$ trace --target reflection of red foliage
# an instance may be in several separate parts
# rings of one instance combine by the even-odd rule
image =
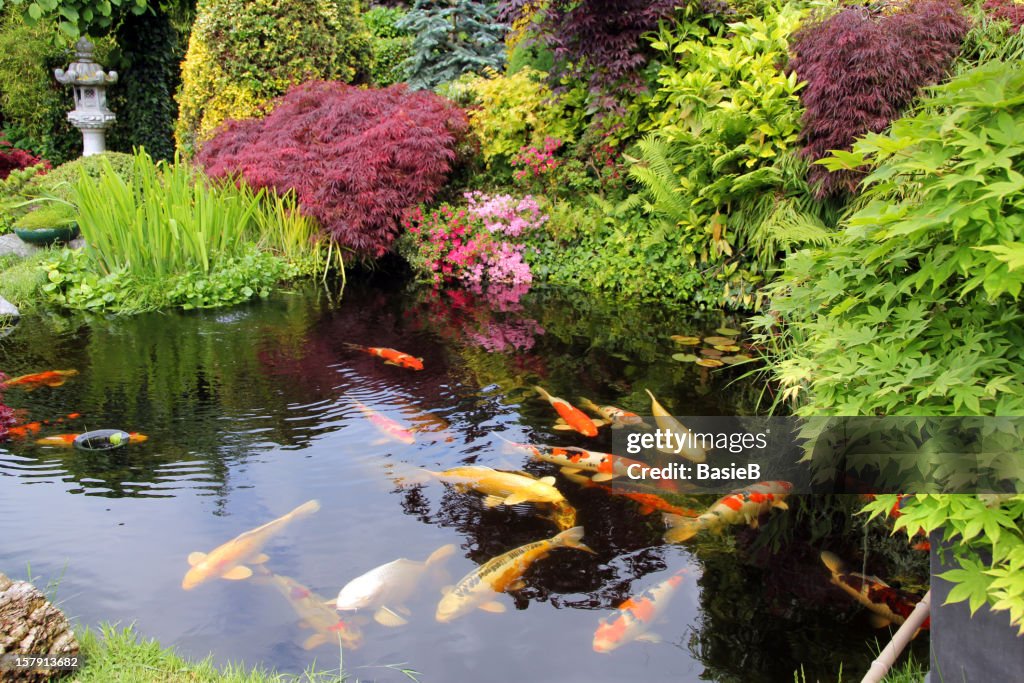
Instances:
[[[519,299],[529,290],[529,284],[522,283],[517,285],[490,284],[487,288],[478,285],[463,289],[444,290],[436,288],[425,290],[421,298],[422,313],[418,312],[414,324],[420,329],[427,328],[446,339],[460,343],[469,342],[491,352],[499,353],[530,350],[536,342],[536,336],[545,334],[545,330],[536,320],[520,315],[513,315],[523,310]]]
[[[8,428],[16,425],[16,419],[13,410],[2,402],[2,394],[0,394],[0,441],[6,440],[8,433]],[[7,378],[6,374],[0,373],[0,386]]]

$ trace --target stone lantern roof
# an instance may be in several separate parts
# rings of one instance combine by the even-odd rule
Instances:
[[[93,86],[117,83],[118,75],[116,71],[104,72],[99,64],[95,62],[93,58],[95,46],[84,37],[78,40],[75,46],[76,50],[75,54],[76,60],[69,65],[68,70],[56,69],[54,74],[59,83],[66,85]]]

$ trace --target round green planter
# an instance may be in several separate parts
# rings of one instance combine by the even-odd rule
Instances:
[[[27,229],[15,227],[14,232],[24,242],[37,246],[47,246],[59,242],[67,242],[73,239],[78,235],[79,229],[77,224],[71,224],[63,227],[32,229]]]

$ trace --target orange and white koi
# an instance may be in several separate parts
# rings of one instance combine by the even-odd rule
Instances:
[[[847,572],[841,559],[831,552],[823,551],[820,557],[831,573],[831,583],[837,586],[859,603],[872,612],[872,624],[879,629],[892,623],[902,625],[913,611],[919,599],[892,587],[877,577],[864,575],[856,572]],[[921,628],[926,630],[930,625],[930,618],[924,622]]]
[[[346,344],[347,347],[383,358],[386,364],[393,365],[413,370],[424,370],[423,358],[418,358],[391,348],[383,347],[368,347],[355,344]]]
[[[693,443],[694,439],[690,430],[677,420],[660,404],[649,390],[645,390],[651,398],[652,404],[652,413],[659,428],[674,435],[668,442],[679,444],[675,449],[668,446],[658,449],[664,452],[681,456],[696,463],[701,463],[705,462],[708,449]]]
[[[300,623],[303,627],[313,629],[314,633],[304,641],[302,646],[306,651],[327,643],[337,644],[340,639],[343,646],[349,649],[355,649],[361,645],[363,636],[360,628],[354,623],[340,619],[336,611],[326,605],[323,598],[291,577],[275,574],[263,568],[259,568],[256,573],[259,581],[268,583],[283,596],[300,619]]]
[[[62,385],[66,382],[67,378],[78,374],[78,370],[73,369],[67,370],[53,370],[20,376],[6,381],[2,384],[5,388],[16,387],[22,387],[27,391],[32,391],[40,386],[58,387]]]
[[[753,529],[758,527],[760,515],[774,508],[789,509],[784,499],[792,488],[792,484],[784,481],[769,481],[754,484],[748,487],[736,490],[720,498],[705,512],[695,519],[666,514],[665,521],[671,527],[664,535],[664,540],[669,543],[678,543],[688,540],[702,530],[718,530],[729,525],[748,523]]]
[[[671,576],[646,590],[641,595],[629,598],[621,604],[616,612],[601,620],[593,639],[593,648],[595,652],[602,653],[610,652],[627,643],[635,641],[661,642],[660,638],[649,630],[670,603],[688,570],[684,568]]]
[[[81,434],[75,433],[65,433],[44,437],[36,440],[35,443],[39,445],[61,447],[69,447],[73,446],[75,439]],[[137,432],[129,432],[129,443],[132,444],[142,443],[148,440],[148,436]]]
[[[589,399],[581,396],[580,405],[587,409],[595,413],[611,424],[612,429],[619,429],[625,426],[647,426],[642,417],[634,413],[612,405],[599,406]]]
[[[539,386],[534,386],[535,390],[555,408],[563,421],[555,424],[555,429],[566,430],[573,430],[585,436],[592,437],[598,435],[598,427],[606,423],[591,418],[564,399],[553,396]]]
[[[208,553],[194,552],[187,557],[191,568],[183,578],[182,587],[186,591],[211,578],[222,578],[232,580],[241,580],[251,577],[253,572],[246,564],[261,564],[269,558],[261,552],[262,547],[275,535],[283,531],[286,526],[292,522],[317,512],[321,506],[317,500],[310,500],[284,515],[255,529],[248,531],[221,545]]]
[[[391,438],[406,444],[413,444],[415,441],[415,436],[413,432],[394,420],[383,415],[368,407],[360,401],[353,399],[354,403],[359,409],[379,431]]]
[[[628,464],[635,463],[647,468],[647,465],[611,454],[574,447],[551,447],[511,442],[506,440],[514,448],[536,459],[560,466],[563,473],[567,476],[577,475],[582,471],[594,472],[591,478],[594,482],[608,481],[617,476],[626,476]]]
[[[595,552],[580,541],[585,533],[583,527],[574,527],[558,534],[553,538],[526,544],[495,557],[468,574],[453,588],[446,589],[434,615],[438,622],[446,623],[477,608],[490,612],[499,613],[506,611],[505,605],[495,599],[494,593],[519,590],[525,586],[522,577],[533,563],[545,557],[553,550],[559,548],[572,548],[591,553]]]

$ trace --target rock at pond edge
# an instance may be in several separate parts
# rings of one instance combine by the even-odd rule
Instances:
[[[0,572],[0,659],[12,654],[53,657],[74,657],[79,655],[79,645],[70,624],[62,611],[50,603],[36,587],[26,581],[13,581]],[[63,675],[64,671],[39,669],[17,670],[10,667],[0,668],[0,681],[27,682],[47,681]]]

